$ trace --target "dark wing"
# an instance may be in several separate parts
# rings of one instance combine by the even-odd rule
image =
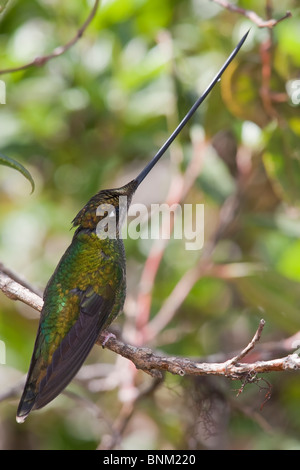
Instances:
[[[80,311],[78,319],[61,342],[59,346],[53,354],[51,363],[49,365],[45,376],[40,383],[39,390],[33,408],[38,409],[44,406],[57,396],[68,384],[77,373],[95,343],[111,312],[114,302],[114,295],[106,299],[99,295],[90,288],[86,292],[78,292],[81,296]]]

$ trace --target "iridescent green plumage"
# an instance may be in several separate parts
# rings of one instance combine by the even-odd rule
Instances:
[[[23,422],[32,409],[38,409],[44,406],[57,396],[68,384],[81,366],[97,339],[101,331],[111,324],[123,307],[126,291],[124,246],[119,234],[121,223],[130,204],[134,192],[177,136],[199,106],[210,92],[239,50],[249,33],[246,33],[204,93],[195,103],[169,138],[149,163],[134,180],[121,188],[101,191],[90,199],[73,221],[74,227],[78,227],[75,233],[71,244],[61,259],[45,290],[43,307],[31,362],[25,386],[17,412],[17,422]],[[116,229],[115,237],[106,237],[105,233],[96,231],[99,225],[105,218],[105,210],[112,216]],[[119,196],[127,196],[127,203],[125,209],[120,203]],[[102,206],[102,213],[97,211]]]
[[[75,233],[71,244],[61,259],[46,287],[38,332],[26,385],[20,403],[17,415],[18,422],[23,421],[31,410],[43,407],[63,390],[78,371],[102,330],[108,327],[122,309],[126,293],[126,263],[123,242],[119,235],[119,196],[126,196],[129,204],[137,184],[132,182],[122,188],[100,192],[90,200],[74,219],[73,224],[78,227]],[[97,208],[101,205],[105,207],[114,207],[116,211],[116,238],[99,238],[96,229],[101,217],[97,215]]]

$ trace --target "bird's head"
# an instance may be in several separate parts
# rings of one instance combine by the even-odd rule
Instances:
[[[86,205],[81,209],[72,222],[74,227],[79,227],[79,229],[85,229],[92,230],[104,228],[108,222],[111,227],[116,226],[117,236],[124,221],[134,193],[138,186],[137,182],[134,180],[119,188],[109,189],[100,191],[90,199]]]

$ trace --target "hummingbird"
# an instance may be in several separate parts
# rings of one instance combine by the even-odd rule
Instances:
[[[31,411],[42,408],[60,394],[78,372],[101,332],[109,326],[122,310],[126,295],[126,262],[124,246],[121,234],[121,227],[135,191],[181,131],[200,105],[211,91],[242,46],[249,32],[249,30],[234,49],[210,84],[194,104],[165,143],[135,179],[120,188],[101,190],[89,200],[72,221],[75,230],[72,241],[59,262],[45,289],[43,297],[44,301],[30,365],[23,393],[18,407],[16,420],[20,423],[25,421]],[[107,236],[109,219],[114,220],[115,233],[113,237]],[[121,206],[119,201],[121,196],[126,197],[126,204]],[[104,228],[97,230],[102,221]]]

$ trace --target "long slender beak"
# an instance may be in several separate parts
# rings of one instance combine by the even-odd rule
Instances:
[[[135,179],[136,186],[137,188],[151,170],[166,151],[184,127],[194,114],[198,108],[205,99],[209,94],[216,84],[220,79],[222,75],[239,51],[246,39],[248,35],[250,30],[249,29],[245,35],[242,38],[238,44],[227,59],[217,74],[214,78],[201,96],[197,100],[188,112],[174,131],[152,159],[140,173]]]

